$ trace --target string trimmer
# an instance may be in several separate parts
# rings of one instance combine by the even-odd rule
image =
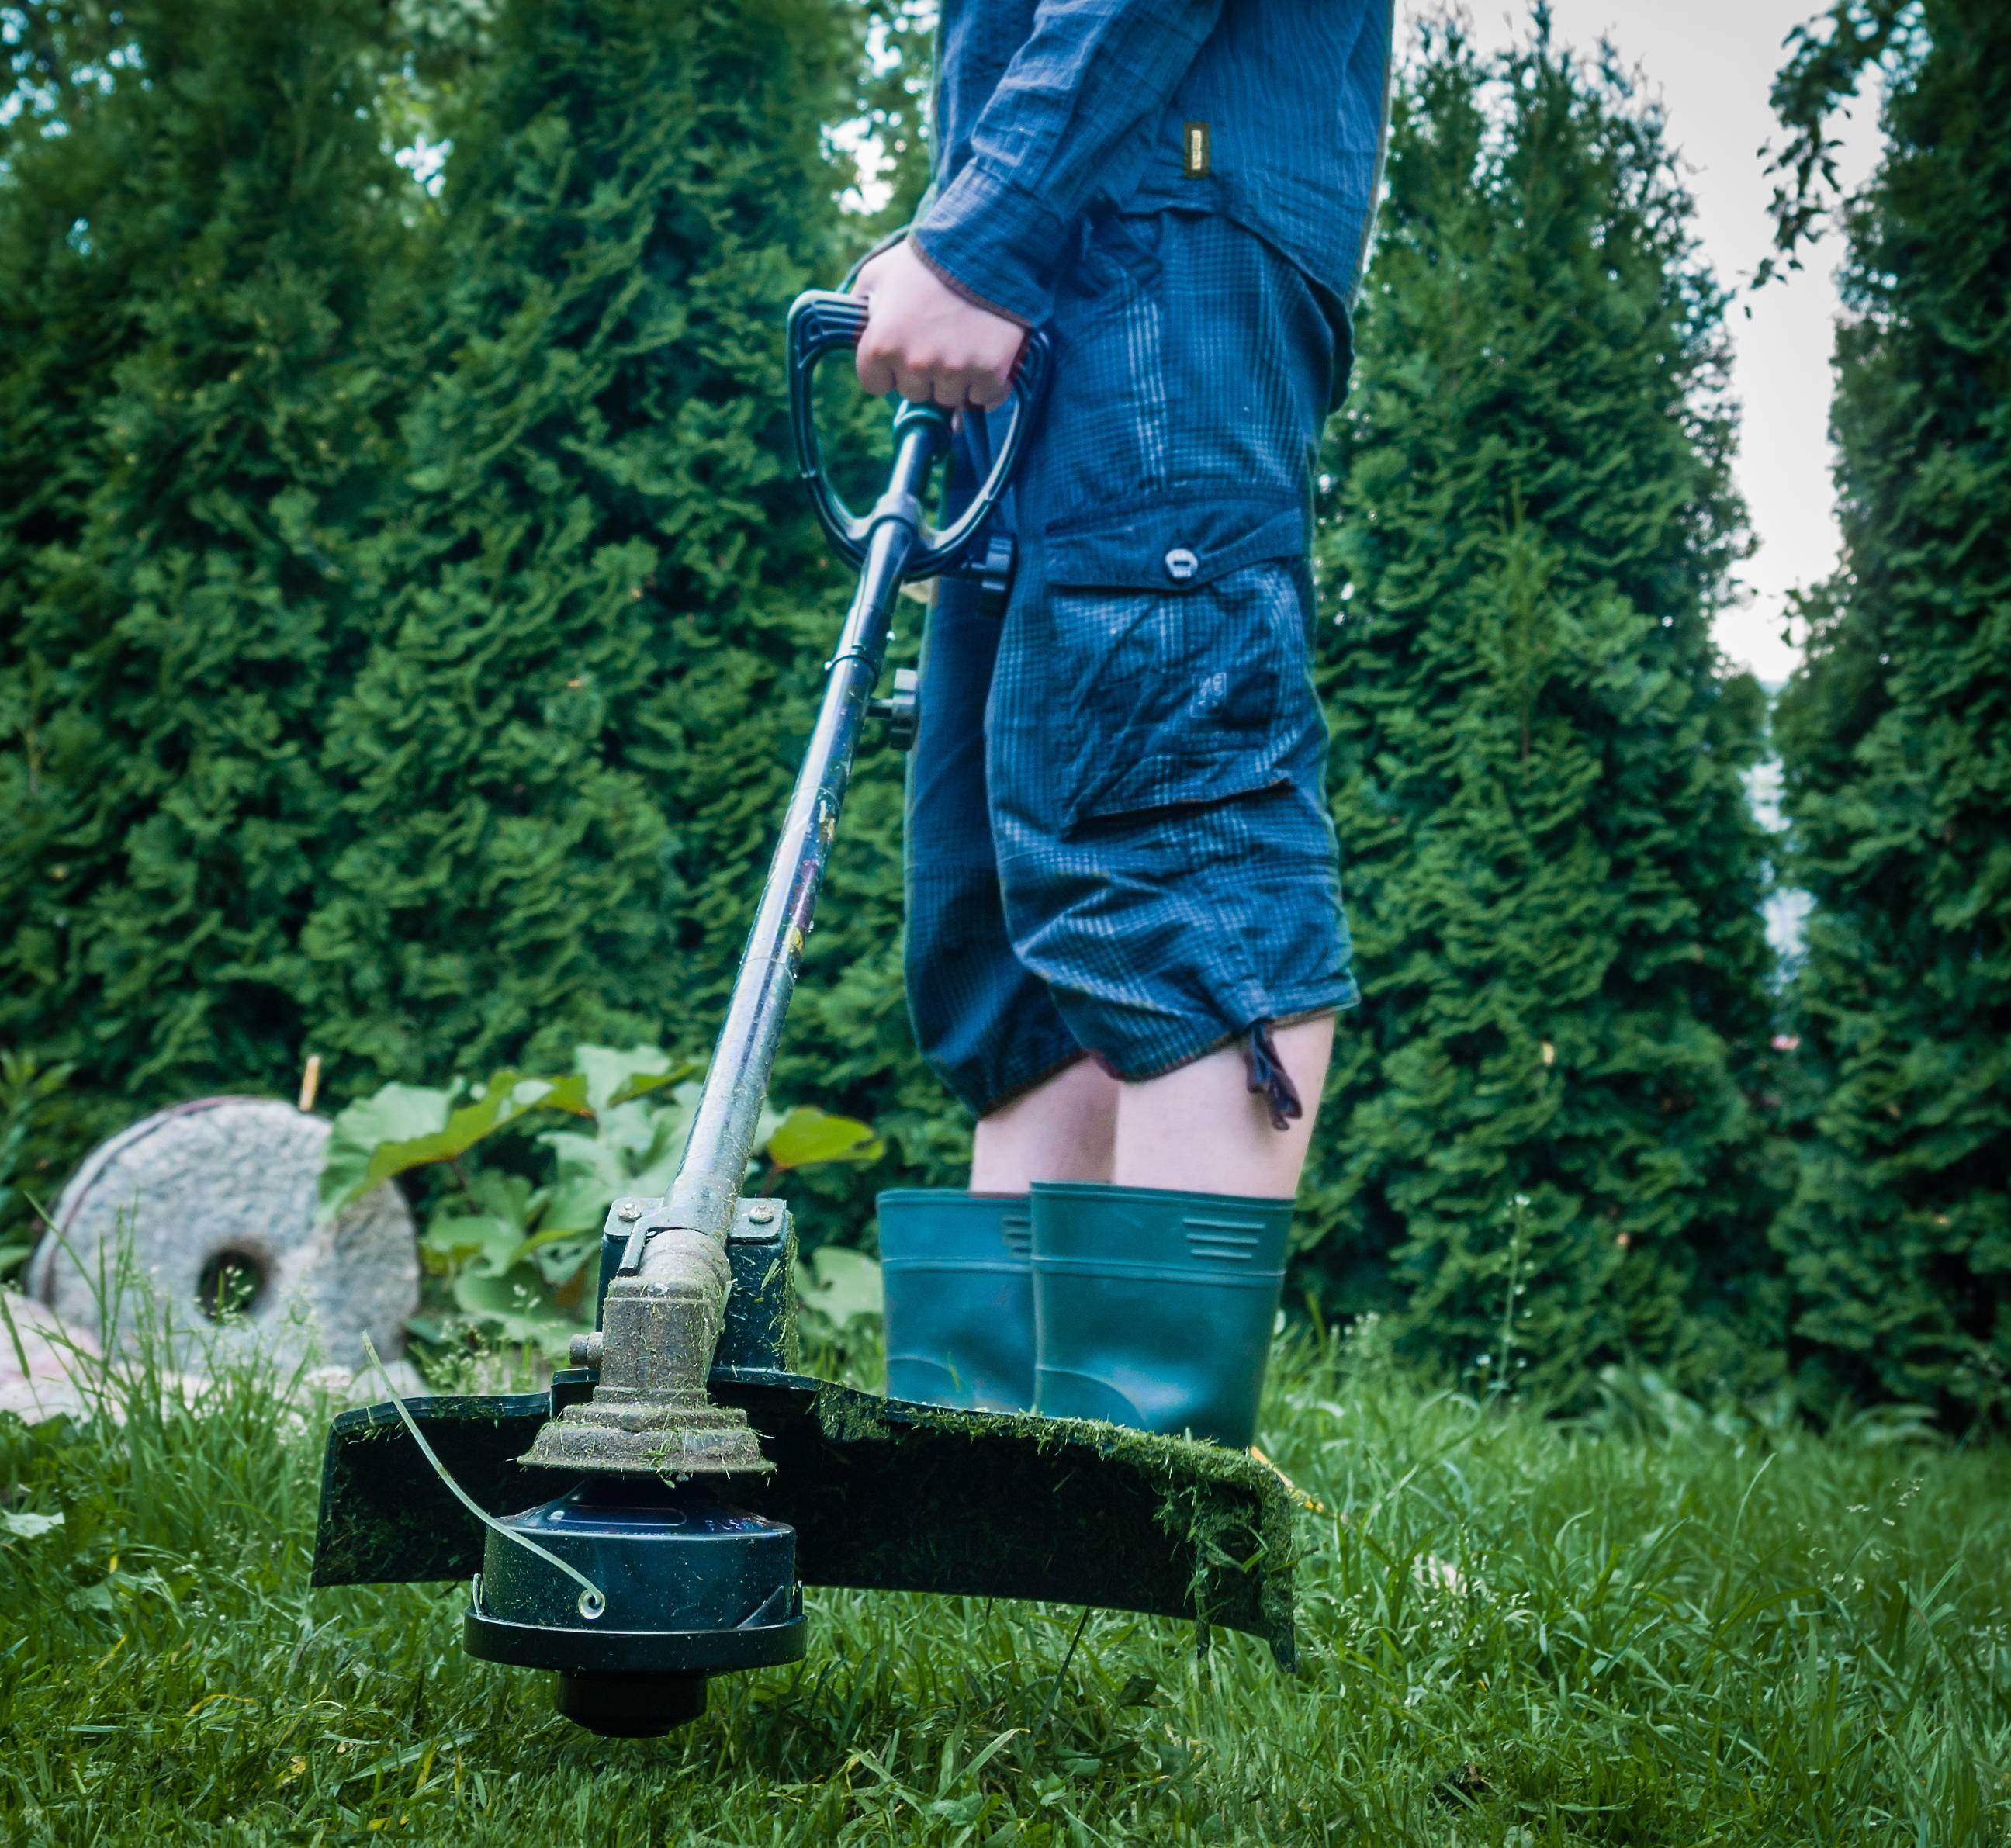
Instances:
[[[1010,544],[989,525],[1037,418],[1051,362],[1045,340],[1030,339],[988,477],[955,522],[938,530],[924,512],[952,432],[948,411],[904,404],[893,418],[893,459],[884,493],[863,516],[847,507],[826,471],[811,389],[819,361],[856,345],[865,304],[845,295],[810,293],[795,303],[788,321],[791,408],[802,477],[831,543],[859,573],[678,1174],[666,1197],[616,1201],[603,1230],[596,1324],[544,1393],[395,1401],[343,1414],[329,1432],[313,1575],[318,1586],[473,1577],[463,1640],[482,1660],[557,1672],[559,1711],[599,1733],[652,1736],[703,1712],[710,1675],[797,1661],[806,1651],[805,1583],[1038,1599],[1189,1618],[1262,1636],[1283,1663],[1292,1658],[1291,1501],[1282,1479],[1251,1456],[1098,1424],[892,1401],[801,1374],[794,1326],[794,1230],[785,1202],[741,1196],[771,1073],[864,721],[875,713],[912,737],[913,682],[873,700],[902,583],[962,572],[1002,599],[1011,572]]]

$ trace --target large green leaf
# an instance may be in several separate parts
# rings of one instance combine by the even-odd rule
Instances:
[[[444,1121],[419,1133],[377,1141],[361,1175],[346,1190],[333,1195],[332,1204],[340,1206],[393,1176],[428,1163],[455,1159],[534,1110],[557,1110],[589,1116],[586,1076],[575,1073],[557,1080],[527,1077],[507,1069],[493,1075],[479,1097],[447,1115]],[[389,1086],[385,1090],[411,1091],[413,1088]],[[331,1201],[324,1176],[323,1199]]]
[[[372,1183],[366,1179],[379,1148],[388,1145],[399,1145],[440,1131],[447,1123],[456,1091],[393,1083],[348,1106],[334,1117],[319,1184],[320,1202],[325,1208],[336,1209],[366,1191]]]
[[[421,1241],[423,1249],[439,1257],[450,1271],[499,1275],[508,1270],[525,1241],[521,1229],[499,1215],[486,1212],[439,1214],[434,1217]]]
[[[679,1085],[704,1070],[703,1065],[694,1061],[684,1061],[664,1070],[635,1074],[607,1098],[607,1106],[614,1108],[652,1095],[666,1086]]]
[[[881,1266],[874,1259],[847,1247],[825,1246],[819,1248],[797,1266],[796,1284],[799,1305],[840,1330],[855,1320],[884,1313],[884,1294]]]
[[[533,1265],[547,1286],[555,1290],[569,1283],[597,1254],[600,1244],[599,1232],[556,1230],[540,1233],[522,1242],[514,1255]]]
[[[685,1152],[694,1120],[700,1088],[696,1081],[680,1083],[669,1098],[653,1109],[649,1141],[634,1154],[634,1165],[624,1191],[648,1198],[667,1192]]]
[[[539,1140],[556,1155],[557,1177],[539,1225],[541,1233],[598,1232],[614,1198],[628,1189],[631,1166],[629,1152],[614,1143],[576,1131],[549,1132]]]
[[[452,1293],[459,1310],[482,1329],[508,1343],[529,1343],[553,1358],[563,1355],[572,1335],[586,1325],[553,1305],[536,1269],[529,1263],[520,1263],[499,1277],[467,1272],[455,1279]]]
[[[543,1226],[553,1230],[570,1223],[583,1230],[599,1228],[613,1199],[624,1194],[650,1198],[665,1192],[682,1155],[699,1090],[696,1084],[683,1080],[660,1102],[647,1098],[610,1108],[601,1116],[591,1134],[572,1131],[547,1131],[538,1139],[557,1157],[557,1178]]]
[[[776,1169],[788,1170],[834,1162],[864,1163],[879,1159],[884,1146],[870,1125],[851,1118],[828,1113],[815,1106],[804,1106],[791,1109],[767,1141],[766,1158]]]
[[[646,1095],[660,1087],[680,1082],[697,1069],[690,1061],[675,1059],[659,1048],[640,1045],[624,1050],[595,1045],[582,1045],[575,1049],[574,1067],[586,1079],[589,1106],[597,1115]]]

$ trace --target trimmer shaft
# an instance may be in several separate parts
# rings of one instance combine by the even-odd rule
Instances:
[[[817,515],[842,555],[860,568],[860,578],[826,673],[824,688],[694,1115],[683,1159],[661,1208],[637,1223],[602,1305],[598,1376],[591,1398],[571,1405],[543,1430],[525,1462],[540,1468],[670,1479],[748,1473],[764,1468],[756,1438],[739,1414],[711,1403],[706,1387],[731,1281],[724,1248],[754,1146],[772,1069],[902,584],[960,566],[1002,493],[1038,408],[1049,358],[1044,336],[1030,335],[1013,386],[1013,411],[998,440],[990,473],[957,520],[940,532],[925,517],[935,472],[950,442],[950,414],[937,405],[903,404],[894,418],[895,454],[884,493],[867,515],[852,514],[824,475],[810,383],[820,358],[852,348],[867,323],[863,301],[813,292],[798,299],[789,318],[791,404],[800,466]]]

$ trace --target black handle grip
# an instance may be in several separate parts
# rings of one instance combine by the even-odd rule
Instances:
[[[851,511],[828,479],[816,423],[813,383],[818,361],[833,351],[854,350],[867,326],[867,304],[860,298],[828,291],[809,291],[799,297],[790,308],[788,326],[790,404],[799,472],[820,523],[840,554],[855,566],[863,561],[872,521]],[[991,468],[970,505],[947,529],[924,525],[902,575],[913,580],[933,575],[956,566],[990,515],[1014,472],[1048,383],[1052,352],[1045,336],[1036,329],[1027,336],[1013,382],[1012,415],[994,450]]]

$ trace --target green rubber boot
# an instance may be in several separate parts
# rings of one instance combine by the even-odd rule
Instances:
[[[1036,1410],[1045,1415],[1097,1419],[1162,1434],[1186,1433],[1239,1449],[1252,1442],[1285,1260],[1291,1202],[1071,1182],[1035,1186],[1032,1191],[1033,1284],[1038,1337]]]
[[[952,1190],[899,1189],[881,1193],[877,1202],[884,1301],[888,1396],[973,1409],[1024,1410],[1031,1406],[1034,1390],[1034,1315],[1029,1255],[1032,1234],[1025,1195],[977,1195]]]

